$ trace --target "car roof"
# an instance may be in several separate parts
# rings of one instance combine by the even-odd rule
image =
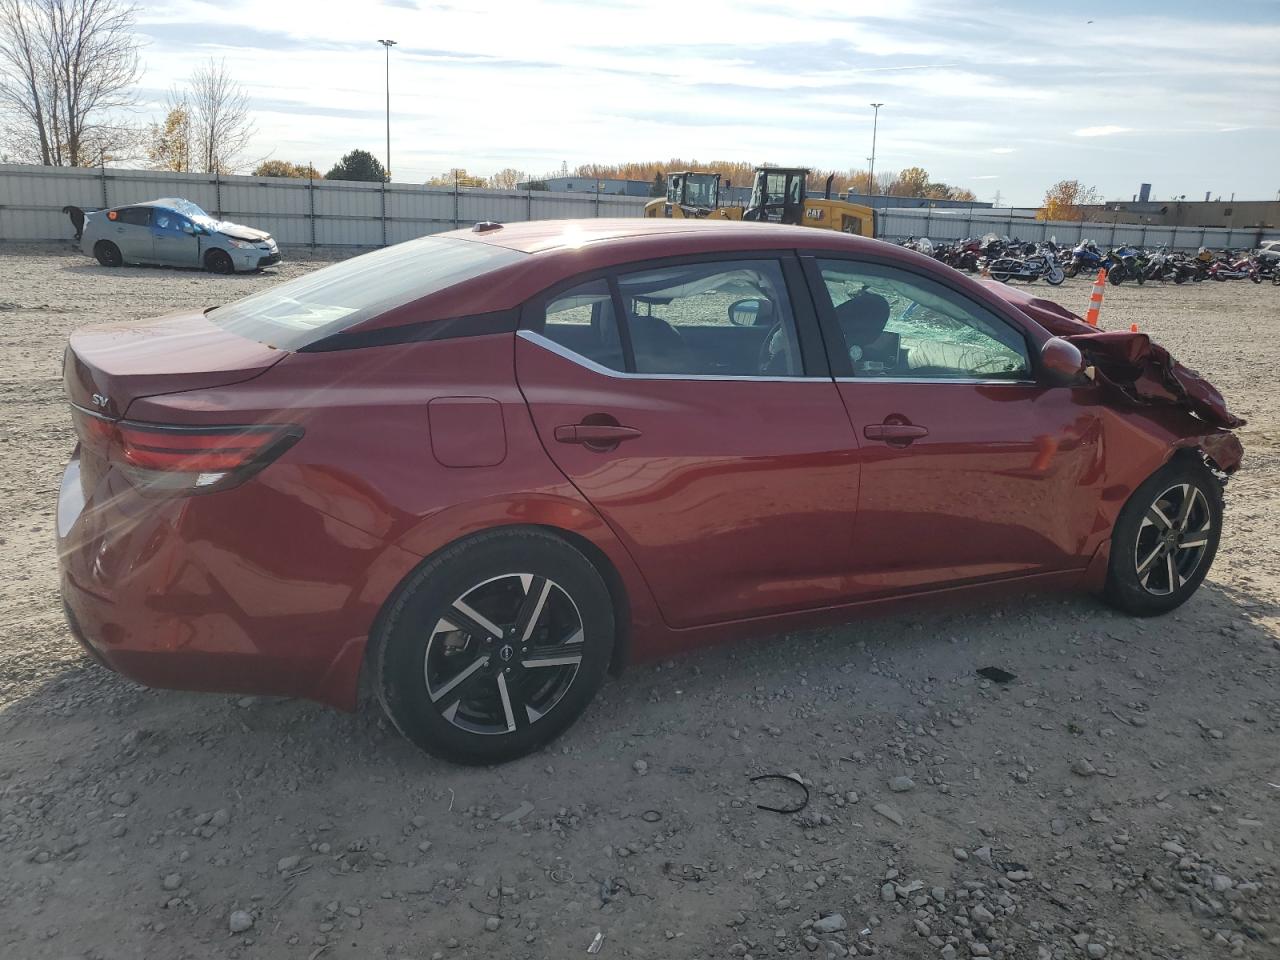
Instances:
[[[704,247],[708,250],[741,248],[822,249],[850,246],[854,249],[883,248],[883,243],[830,230],[756,222],[635,217],[590,219],[530,221],[506,224],[480,232],[470,228],[446,232],[437,236],[485,243],[531,254],[582,249],[597,244],[637,248],[636,252],[647,252],[667,239],[677,241],[682,253],[693,247]]]
[[[191,203],[191,201],[187,201],[180,198],[160,198],[160,199],[124,204],[115,209],[123,209],[131,207],[155,207],[173,210],[175,204],[184,203]]]

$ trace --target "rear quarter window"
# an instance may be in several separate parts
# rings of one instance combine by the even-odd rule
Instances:
[[[393,308],[522,260],[527,254],[497,246],[463,240],[427,237],[402,243],[337,263],[207,312],[208,319],[227,331],[286,350],[297,350]]]

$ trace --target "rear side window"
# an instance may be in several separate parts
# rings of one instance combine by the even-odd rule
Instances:
[[[460,240],[428,237],[406,242],[346,260],[209,311],[206,315],[214,323],[230,332],[286,350],[297,350],[393,308],[519,261],[527,254],[488,244]]]
[[[134,208],[124,208],[118,212],[117,221],[128,224],[142,226],[148,226],[151,222],[152,212],[151,208],[145,207],[136,207]]]

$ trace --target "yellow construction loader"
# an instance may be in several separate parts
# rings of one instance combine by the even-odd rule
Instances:
[[[714,174],[689,171],[669,175],[667,197],[653,200],[645,208],[645,217],[698,218],[773,222],[814,227],[870,237],[875,236],[875,214],[873,208],[830,197],[833,176],[827,177],[823,197],[807,197],[806,184],[809,170],[802,168],[761,167],[755,169],[752,194],[747,208],[718,206],[719,177]]]

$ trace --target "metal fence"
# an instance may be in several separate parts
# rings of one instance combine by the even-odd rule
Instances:
[[[1252,228],[1214,228],[1132,225],[1094,221],[1038,221],[990,212],[947,211],[887,208],[877,211],[877,237],[896,240],[911,237],[927,237],[932,240],[955,240],[992,233],[1028,241],[1053,240],[1060,245],[1073,246],[1083,239],[1091,239],[1104,249],[1126,245],[1151,248],[1165,246],[1172,250],[1194,250],[1204,246],[1214,249],[1253,247],[1266,239],[1280,239],[1280,234]]]
[[[283,246],[380,246],[487,220],[507,222],[542,219],[640,216],[647,198],[537,191],[429,187],[420,185],[214,175],[105,168],[80,169],[0,164],[0,241],[70,239],[74,231],[62,208],[67,205],[95,209],[172,196],[187,198],[217,217],[269,230]]]
[[[489,220],[508,222],[542,219],[640,216],[647,199],[603,194],[432,187],[419,185],[214,175],[106,168],[85,169],[0,164],[0,241],[70,239],[73,230],[62,208],[68,204],[91,210],[170,196],[186,197],[221,219],[236,220],[270,231],[283,246],[337,246],[374,247]],[[886,208],[876,211],[877,236],[890,240],[926,236],[934,240],[960,239],[992,232],[1028,241],[1051,239],[1070,246],[1087,237],[1105,247],[1124,245],[1178,249],[1252,247],[1263,239],[1280,239],[1280,234],[1244,229],[1137,226],[1101,222],[1033,221],[989,210],[977,211]]]

